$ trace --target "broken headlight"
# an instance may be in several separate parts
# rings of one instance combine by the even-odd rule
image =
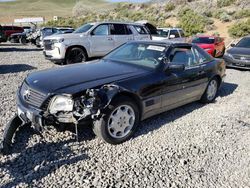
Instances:
[[[74,102],[71,97],[66,96],[62,96],[58,95],[60,96],[55,96],[52,100],[49,106],[49,111],[51,114],[55,114],[60,111],[67,112],[69,112],[73,110],[73,106]]]

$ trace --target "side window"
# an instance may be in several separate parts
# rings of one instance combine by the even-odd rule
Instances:
[[[160,36],[164,37],[168,37],[169,33],[169,30],[159,30],[156,32],[158,32]]]
[[[147,30],[142,26],[136,25],[134,25],[134,27],[139,34],[148,34]]]
[[[94,35],[99,35],[100,36],[105,35],[109,35],[109,25],[107,24],[104,24],[97,26],[92,33]]]
[[[126,25],[127,33],[129,35],[133,34],[133,33],[130,27],[132,27],[130,25]]]
[[[174,38],[179,38],[180,36],[177,30],[170,30],[170,35],[174,35],[176,37]]]
[[[199,64],[201,64],[211,61],[213,58],[207,53],[202,49],[198,47],[197,48],[196,46],[192,48],[195,55],[196,62]]]
[[[177,64],[185,64],[186,68],[187,67],[195,66],[197,64],[195,60],[195,57],[191,49],[192,48],[174,48],[171,52],[169,58],[170,63]]]
[[[127,33],[126,29],[126,25],[122,24],[112,24],[110,29],[111,35],[126,35]]]
[[[185,37],[185,35],[183,31],[184,30],[179,30],[179,32],[181,36],[181,37]]]

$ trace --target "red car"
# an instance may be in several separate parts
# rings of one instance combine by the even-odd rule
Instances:
[[[20,33],[24,32],[24,29],[22,27],[14,26],[1,26],[1,28],[0,28],[3,33],[5,36],[6,40],[11,36],[9,35],[16,33]],[[5,42],[7,41],[3,41],[1,42]]]
[[[225,46],[224,39],[220,37],[216,36],[207,36],[203,35],[205,36],[195,36],[197,37],[193,38],[192,43],[194,43],[198,45],[198,46],[202,48],[208,53],[214,57],[222,57],[224,55],[225,51]]]

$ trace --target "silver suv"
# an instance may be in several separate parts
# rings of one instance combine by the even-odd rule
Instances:
[[[108,22],[101,22],[97,23],[91,23],[83,25],[74,32],[70,34],[66,34],[56,35],[49,36],[44,39],[44,52],[45,58],[57,63],[69,64],[87,61],[90,57],[100,57],[105,55],[117,47],[129,41],[134,40],[150,40],[151,38],[148,29],[144,25],[135,23]]]

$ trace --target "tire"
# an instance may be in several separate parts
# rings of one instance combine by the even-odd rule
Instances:
[[[225,53],[225,48],[224,47],[221,53],[221,57],[220,55],[221,59],[224,55]]]
[[[28,43],[27,42],[26,38],[23,37],[22,36],[19,40],[20,43],[24,45]]]
[[[12,144],[12,140],[16,131],[22,124],[22,121],[16,114],[9,122],[5,128],[4,131],[3,135],[3,139],[1,143],[0,148],[2,154],[8,154],[10,151]]]
[[[216,51],[215,49],[212,56],[215,57],[216,57]]]
[[[217,96],[219,86],[219,82],[217,78],[212,78],[208,84],[206,89],[204,93],[201,98],[201,102],[204,103],[210,103],[214,101]]]
[[[138,107],[129,97],[119,97],[113,100],[102,117],[100,119],[93,122],[93,130],[96,135],[101,139],[106,142],[112,144],[119,144],[124,142],[132,137],[139,123],[139,119],[140,115]],[[114,121],[118,123],[114,123],[113,126],[108,126],[113,124]],[[119,129],[123,129],[123,133],[119,130]]]
[[[36,38],[35,43],[36,46],[39,47],[40,47],[40,38],[38,38],[40,37]]]
[[[66,56],[66,64],[70,64],[79,63],[87,61],[87,56],[86,52],[82,49],[78,47],[73,47],[75,48],[70,49]]]

